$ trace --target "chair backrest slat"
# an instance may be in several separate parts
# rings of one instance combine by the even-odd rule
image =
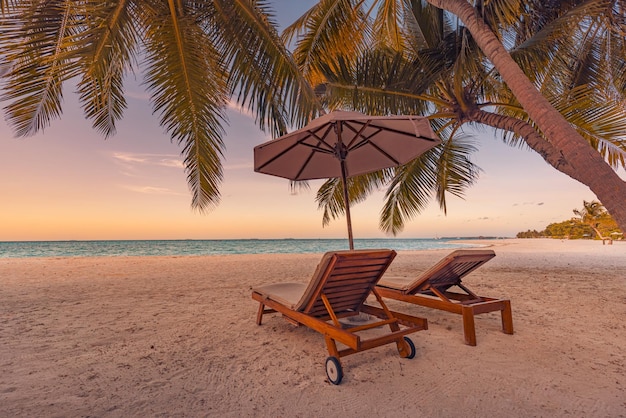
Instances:
[[[444,288],[444,289],[461,283],[462,278],[488,261],[496,255],[492,250],[456,250],[444,258],[435,265],[423,273],[408,286],[407,293],[414,293],[426,291],[431,287]]]
[[[396,255],[394,250],[352,250],[348,251],[327,252],[323,257],[300,301],[295,308],[300,311],[315,316],[327,316],[328,312],[321,298],[322,293],[326,296],[334,312],[339,315],[343,312],[350,311],[358,312],[376,284],[380,279]]]

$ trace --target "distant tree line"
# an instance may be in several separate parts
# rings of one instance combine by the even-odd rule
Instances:
[[[543,231],[531,230],[517,233],[516,238],[541,238],[592,239],[623,239],[623,234],[616,222],[604,208],[601,203],[594,201],[588,202],[583,200],[583,208],[572,210],[576,216],[564,221],[547,225]]]

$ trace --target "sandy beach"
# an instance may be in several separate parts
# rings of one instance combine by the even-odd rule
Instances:
[[[511,299],[515,335],[501,333],[499,313],[476,316],[477,347],[464,345],[461,316],[389,300],[390,308],[428,319],[429,329],[412,335],[418,354],[411,360],[400,358],[393,344],[343,358],[345,376],[341,386],[328,384],[323,366],[327,355],[323,337],[310,329],[292,326],[277,315],[268,315],[261,327],[254,324],[258,305],[250,298],[253,286],[282,281],[307,282],[322,254],[147,257],[0,259],[0,417],[123,417],[138,416],[303,417],[337,416],[434,417],[626,417],[626,241],[603,246],[599,241],[511,240],[485,241],[498,255],[463,281],[480,295]],[[387,274],[411,277],[435,263],[450,250],[400,251]]]

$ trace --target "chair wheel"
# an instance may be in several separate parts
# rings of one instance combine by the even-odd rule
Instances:
[[[332,384],[336,385],[340,384],[343,377],[342,367],[339,361],[339,359],[333,356],[331,356],[326,359],[326,372],[328,379]]]
[[[404,338],[403,336],[404,341],[406,342],[409,347],[409,354],[405,358],[412,359],[415,357],[416,353],[416,349],[414,344],[411,339],[405,336]]]

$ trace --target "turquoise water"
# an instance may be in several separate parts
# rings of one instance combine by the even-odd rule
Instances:
[[[0,258],[59,257],[120,256],[154,256],[244,254],[275,253],[319,253],[329,251],[348,249],[348,239],[277,239],[267,240],[248,239],[244,240],[151,240],[89,241],[43,241],[21,242],[0,242]],[[453,239],[355,239],[355,249],[384,248],[400,250],[452,249],[473,246],[457,242]]]

